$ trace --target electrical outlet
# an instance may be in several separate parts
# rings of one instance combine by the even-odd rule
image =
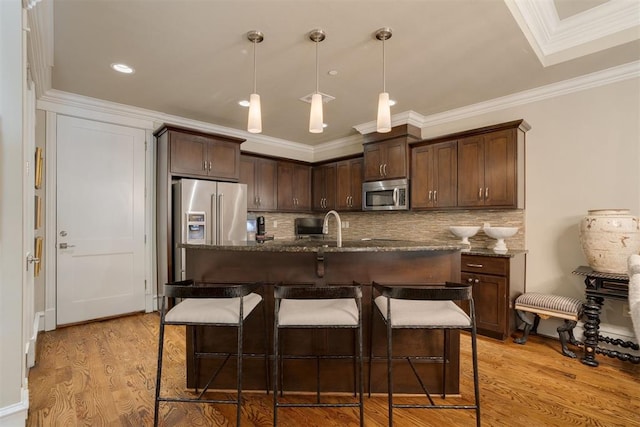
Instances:
[[[622,306],[622,316],[625,317],[631,317],[630,312],[630,307],[628,303],[623,303]]]
[[[273,222],[273,228],[277,228],[278,227],[278,223],[275,219]]]

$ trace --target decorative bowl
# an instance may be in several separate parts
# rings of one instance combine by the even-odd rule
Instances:
[[[466,245],[470,245],[469,238],[477,234],[481,227],[479,226],[450,226],[449,228],[452,233],[456,236],[462,239],[460,243]]]
[[[493,249],[495,253],[496,252],[507,252],[507,247],[504,240],[515,235],[519,229],[518,227],[496,227],[486,226],[482,228],[486,235],[497,240],[497,242]]]

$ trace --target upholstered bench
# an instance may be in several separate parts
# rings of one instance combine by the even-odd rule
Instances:
[[[574,358],[576,357],[575,353],[569,350],[566,343],[569,342],[573,345],[579,345],[573,334],[573,330],[582,315],[583,306],[583,302],[575,298],[531,292],[522,294],[516,299],[514,308],[519,319],[525,323],[523,337],[513,339],[517,344],[525,344],[528,338],[530,331],[536,333],[540,318],[546,319],[550,317],[564,319],[564,324],[557,328],[561,344],[563,355]],[[527,313],[534,315],[529,317]]]

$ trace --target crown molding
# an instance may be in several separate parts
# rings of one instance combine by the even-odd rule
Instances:
[[[243,145],[243,151],[286,157],[307,162],[319,161],[342,155],[362,152],[362,135],[356,135],[313,146],[261,135],[251,134],[247,132],[131,106],[101,100],[51,89],[37,101],[37,108],[57,113],[116,123],[152,130],[156,129],[164,123],[169,123],[208,132],[219,133],[246,139]],[[640,60],[626,64],[564,81],[427,116],[411,111],[394,114],[392,125],[409,124],[422,128],[433,126],[535,102],[614,83],[634,78],[640,78]],[[362,134],[375,132],[375,121],[353,127]]]
[[[79,95],[54,89],[50,89],[37,100],[37,108],[61,114],[87,118],[100,121],[106,121],[151,130],[155,130],[163,124],[168,123],[206,132],[217,133],[245,139],[242,149],[261,154],[278,155],[304,161],[313,161],[314,148],[304,144],[262,135],[251,134],[245,131],[172,115],[160,112]]]
[[[53,29],[53,5],[52,0],[25,0],[23,4],[27,17],[27,24],[25,25],[28,35],[29,41],[27,45],[28,52],[29,68],[32,78],[35,83],[36,93],[36,97],[39,98],[51,88],[51,72],[53,65],[53,42],[54,38]]]
[[[614,83],[640,77],[640,60],[568,80],[505,96],[436,114],[426,116],[422,122],[421,128],[437,125],[467,118],[535,102]]]
[[[424,119],[423,115],[411,110],[399,113],[393,115],[391,121],[392,127],[405,124],[408,124],[420,127]],[[375,132],[377,131],[377,125],[376,120],[353,126],[353,128],[357,130],[362,135]]]
[[[634,1],[610,1],[567,18],[560,21],[553,0],[504,0],[506,4],[528,41],[543,66],[548,66],[563,62],[632,41],[640,38],[640,2]]]

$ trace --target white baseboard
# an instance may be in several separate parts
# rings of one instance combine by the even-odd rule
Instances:
[[[29,394],[28,389],[23,388],[21,392],[21,401],[12,405],[0,408],[0,426],[5,427],[25,427],[28,414],[29,400]]]
[[[27,364],[27,368],[29,369],[34,366],[38,333],[44,330],[44,312],[38,312],[35,314],[34,321],[32,331],[32,335],[29,340],[27,344],[26,354]]]

